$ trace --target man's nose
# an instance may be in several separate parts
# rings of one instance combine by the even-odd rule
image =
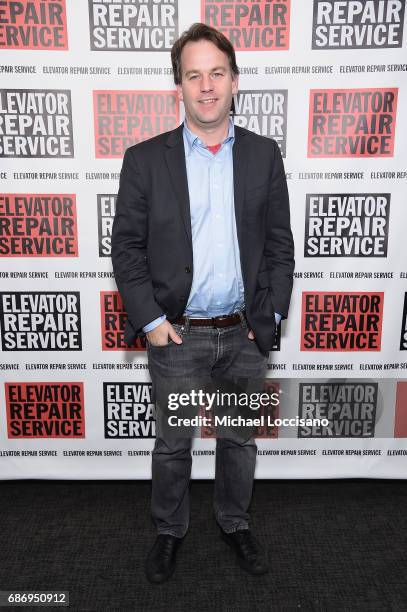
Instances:
[[[204,91],[211,91],[213,88],[213,83],[209,75],[203,75],[201,81],[201,90]]]

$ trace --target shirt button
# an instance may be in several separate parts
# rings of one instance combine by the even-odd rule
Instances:
[[[220,218],[220,214],[218,213],[216,213],[215,216],[215,218],[219,219]]]
[[[219,273],[218,276],[221,278],[224,276],[223,273]]]

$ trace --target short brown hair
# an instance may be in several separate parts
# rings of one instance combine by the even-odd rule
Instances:
[[[214,28],[203,23],[194,23],[194,24],[177,39],[171,50],[171,59],[173,71],[174,81],[176,85],[181,84],[181,54],[183,49],[188,42],[196,42],[200,40],[208,40],[214,44],[228,56],[231,72],[235,77],[240,73],[236,61],[235,51],[229,40],[220,32]]]

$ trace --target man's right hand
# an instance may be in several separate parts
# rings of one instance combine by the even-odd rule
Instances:
[[[170,338],[175,344],[182,344],[182,338],[178,335],[173,327],[169,321],[165,320],[150,332],[146,332],[147,339],[152,346],[166,346],[169,342]]]

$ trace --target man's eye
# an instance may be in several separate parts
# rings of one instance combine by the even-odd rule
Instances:
[[[216,72],[218,73],[214,73],[213,76],[218,77],[224,76],[223,75],[223,73],[222,73]]]
[[[191,75],[190,77],[190,81],[191,80],[198,78],[198,75]]]

